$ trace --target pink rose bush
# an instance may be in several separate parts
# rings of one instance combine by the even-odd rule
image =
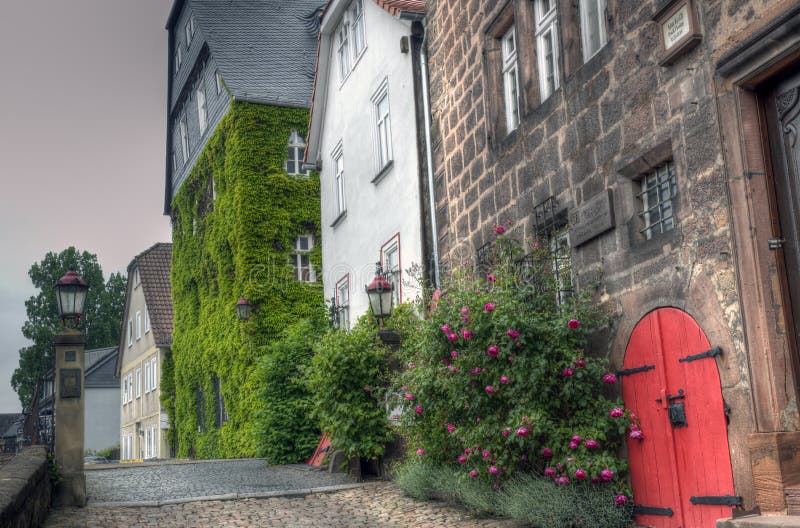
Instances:
[[[615,496],[629,497],[625,477],[626,464],[616,454],[628,435],[642,430],[628,426],[624,404],[610,396],[617,377],[609,372],[608,363],[587,347],[585,335],[599,324],[599,313],[585,298],[570,299],[566,313],[556,302],[557,284],[552,280],[552,263],[546,251],[534,248],[526,268],[521,270],[517,253],[504,260],[502,254],[490,265],[491,273],[454,273],[453,282],[444,288],[435,308],[419,307],[426,317],[419,325],[420,329],[404,336],[402,364],[414,363],[418,368],[403,370],[396,384],[407,386],[415,399],[403,401],[407,409],[416,411],[403,413],[401,422],[408,444],[425,450],[426,455],[418,458],[420,464],[441,464],[459,468],[460,474],[485,484],[489,493],[518,473],[539,475],[561,486],[606,486],[612,503]],[[513,238],[505,235],[494,240],[496,245],[512,244]],[[499,234],[506,234],[506,227],[498,226]]]

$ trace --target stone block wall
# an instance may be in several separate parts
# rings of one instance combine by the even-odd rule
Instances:
[[[659,66],[662,53],[655,13],[667,3],[662,0],[608,0],[606,23],[609,42],[586,63],[582,56],[578,0],[558,0],[560,43],[560,87],[543,102],[538,94],[531,4],[529,0],[433,0],[429,2],[429,55],[433,122],[436,208],[443,268],[474,265],[477,249],[494,239],[494,224],[511,222],[511,235],[519,237],[529,249],[536,237],[533,207],[552,196],[567,216],[607,189],[611,190],[616,227],[571,250],[575,288],[591,291],[606,311],[614,316],[614,325],[597,342],[599,352],[608,354],[614,366],[621,365],[632,328],[648,311],[665,306],[680,307],[695,318],[712,343],[725,351],[719,363],[724,397],[731,407],[729,438],[737,490],[751,506],[753,498],[746,435],[756,429],[734,259],[725,164],[714,83],[716,59],[772,16],[782,2],[772,0],[725,2],[718,0],[694,1],[702,37],[700,44],[669,66]],[[647,241],[641,233],[639,178],[646,169],[671,158],[677,173],[677,198],[673,201],[676,228]],[[516,28],[520,75],[521,124],[508,135],[503,129],[502,80],[496,60],[500,42],[494,37],[499,21],[512,17]]]
[[[48,470],[47,452],[45,446],[31,446],[25,448],[19,453],[6,465],[0,468],[0,526],[7,528],[35,528],[42,525],[49,511],[52,491]]]

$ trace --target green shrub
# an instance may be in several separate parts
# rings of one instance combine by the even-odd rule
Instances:
[[[586,330],[600,328],[604,323],[586,296],[557,303],[557,282],[552,276],[552,256],[538,249],[522,263],[518,243],[500,233],[496,244],[497,252],[489,274],[474,276],[457,271],[433,311],[404,342],[404,357],[408,368],[396,381],[404,410],[402,419],[411,457],[423,458],[429,465],[456,468],[464,482],[460,498],[475,510],[491,509],[486,492],[504,485],[516,473],[548,476],[546,484],[555,489],[556,482],[580,485],[592,481],[596,487],[621,494],[629,494],[624,478],[626,463],[617,455],[629,423],[625,417],[613,418],[609,411],[622,405],[618,398],[609,398],[607,386],[616,380],[611,376],[605,379],[607,361],[587,353]]]
[[[377,328],[369,315],[361,317],[356,325],[348,332],[331,331],[316,344],[309,381],[313,396],[316,415],[323,430],[330,434],[333,447],[343,450],[348,457],[362,457],[374,459],[383,454],[385,445],[391,438],[384,401],[385,387],[388,377],[388,351],[376,341]]]
[[[257,414],[257,439],[259,456],[264,457],[270,464],[281,464],[301,462],[311,455],[319,439],[319,428],[312,418],[314,405],[305,378],[313,353],[312,345],[321,334],[326,323],[321,321],[314,324],[309,320],[303,320],[286,330],[283,338],[267,346],[265,353],[258,363],[258,376],[264,408]]]

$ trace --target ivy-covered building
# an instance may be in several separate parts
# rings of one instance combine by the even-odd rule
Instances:
[[[178,456],[217,457],[253,456],[257,450],[255,418],[260,408],[255,365],[264,348],[287,327],[322,307],[322,292],[316,270],[322,269],[319,248],[319,178],[302,167],[311,91],[321,0],[258,1],[175,0],[168,19],[169,53],[165,201],[165,213],[171,216],[173,228],[172,282],[175,319],[172,353],[162,368],[162,402],[168,411]],[[234,304],[243,296],[256,308],[248,321],[238,321]]]

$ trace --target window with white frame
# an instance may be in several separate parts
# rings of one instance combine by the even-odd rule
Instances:
[[[137,311],[135,316],[136,320],[136,339],[137,341],[141,339],[142,333],[142,316],[141,311]]]
[[[128,325],[128,347],[131,347],[133,343],[133,321],[129,318]]]
[[[198,85],[196,92],[196,98],[197,102],[200,133],[203,135],[207,127],[207,106],[205,88],[205,82],[201,81]]]
[[[195,18],[193,14],[186,23],[184,29],[185,33],[186,45],[187,49],[188,49],[195,33]]]
[[[150,365],[149,361],[144,363],[144,375],[145,379],[144,384],[144,390],[145,394],[149,393],[151,389],[151,384]]]
[[[394,240],[382,250],[382,259],[383,269],[386,274],[387,278],[393,285],[393,298],[395,306],[399,305],[401,296],[401,271],[400,262],[399,237]]]
[[[188,162],[189,156],[189,140],[187,119],[185,113],[180,119],[179,124],[182,152],[182,158],[184,163]]]
[[[306,145],[303,137],[298,134],[297,130],[292,130],[288,142],[288,156],[285,165],[286,172],[289,174],[300,175],[307,175],[308,171],[303,168],[303,156]]]
[[[140,275],[138,268],[134,269],[133,280],[134,289],[137,289],[140,285],[141,284]]]
[[[310,259],[310,252],[314,246],[314,237],[310,234],[298,236],[295,242],[294,252],[291,257],[291,262],[293,269],[293,279],[304,282],[316,282],[316,276]]]
[[[672,230],[675,226],[675,220],[673,214],[673,200],[677,193],[675,165],[673,161],[669,160],[643,175],[640,181],[641,192],[636,195],[640,199],[641,207],[639,214],[643,222],[642,232],[648,241],[656,235]]]
[[[134,381],[133,372],[128,373],[128,400],[129,402],[133,401],[134,385]]]
[[[540,89],[540,97],[543,102],[559,87],[558,68],[558,56],[557,13],[556,0],[537,0],[535,6],[535,28],[537,55],[537,67]]]
[[[142,381],[142,371],[141,367],[137,367],[136,370],[136,387],[135,385],[136,393],[136,397],[137,399],[141,397]]]
[[[605,20],[606,4],[606,0],[580,0],[581,30],[584,62],[587,61],[597,53],[607,42],[607,34]]]
[[[363,0],[353,0],[345,12],[339,25],[336,31],[336,37],[337,55],[339,64],[340,80],[344,81],[358,57],[362,54],[366,47],[363,8]]]
[[[340,143],[340,146],[332,153],[335,178],[336,200],[336,216],[337,218],[346,211],[345,194],[344,169],[343,164],[343,150]]]
[[[336,326],[343,331],[349,329],[350,314],[349,299],[349,275],[346,275],[338,281],[336,285]]]
[[[504,95],[506,122],[506,134],[516,129],[519,124],[519,88],[516,37],[515,29],[512,25],[507,32],[501,37],[502,63],[502,68],[504,91]]]
[[[222,91],[223,83],[222,77],[218,69],[215,72],[215,83],[216,95],[220,95],[221,91]]]
[[[157,357],[155,356],[150,360],[151,366],[151,374],[152,378],[151,383],[151,390],[155,390],[158,386],[157,367]]]
[[[146,334],[150,332],[151,326],[149,312],[148,306],[146,304],[145,307],[145,314],[144,318],[145,324],[145,332]]]
[[[375,110],[378,154],[378,167],[380,171],[387,166],[392,160],[392,149],[391,126],[388,89],[386,81],[372,98]]]

